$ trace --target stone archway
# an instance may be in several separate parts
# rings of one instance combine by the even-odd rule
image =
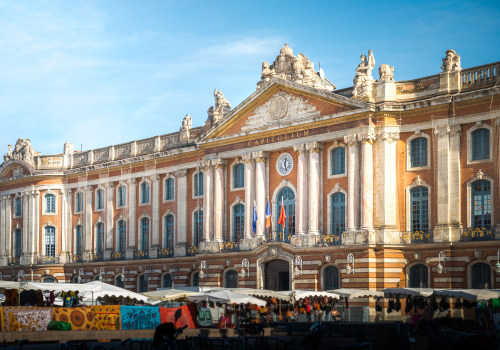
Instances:
[[[289,262],[281,259],[275,259],[269,261],[265,263],[263,267],[264,276],[264,289],[275,290],[279,291],[286,290],[291,290],[290,279],[290,267]]]

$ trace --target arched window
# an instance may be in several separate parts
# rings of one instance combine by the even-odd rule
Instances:
[[[117,193],[117,203],[118,207],[124,207],[126,203],[126,188],[124,185],[120,185],[118,188]]]
[[[233,240],[234,242],[238,242],[243,238],[244,232],[244,205],[242,204],[238,204],[233,207]]]
[[[96,210],[100,210],[104,209],[104,190],[102,189],[97,189],[96,194]]]
[[[194,213],[194,226],[195,224],[194,231],[193,244],[194,246],[198,246],[202,240],[203,232],[203,210],[199,210]]]
[[[238,288],[238,276],[235,270],[230,270],[226,272],[225,277],[225,288]]]
[[[491,198],[491,188],[489,180],[479,180],[472,183],[471,189],[472,199],[472,223],[473,227],[478,227],[491,228],[491,211],[492,207]]]
[[[294,192],[288,187],[284,187],[279,193],[277,197],[277,206],[276,210],[277,216],[277,222],[279,222],[281,207],[283,205],[285,210],[286,218],[285,226],[278,224],[278,232],[285,232],[286,237],[287,236],[295,232],[295,199]]]
[[[147,292],[149,289],[148,276],[145,272],[145,274],[140,275],[138,279],[138,292],[141,293]]]
[[[162,280],[162,287],[165,288],[172,288],[172,278],[171,274],[164,274]]]
[[[408,280],[409,284],[409,288],[427,288],[429,287],[428,282],[428,269],[426,265],[424,264],[416,264],[412,266],[411,266],[409,270],[409,278]]]
[[[53,226],[46,226],[45,231],[45,255],[55,257],[55,227]]]
[[[194,175],[194,196],[202,196],[203,194],[203,172],[200,172]]]
[[[334,266],[329,266],[324,269],[324,290],[329,290],[338,289],[339,287],[339,274],[338,269]]]
[[[78,213],[83,211],[83,193],[81,192],[77,192],[75,195],[75,213]]]
[[[20,228],[14,230],[14,257],[18,259],[21,257],[22,251],[22,232]]]
[[[46,276],[42,278],[42,282],[47,283],[56,283],[58,282],[56,278],[52,276]]]
[[[118,223],[118,242],[117,247],[119,252],[125,253],[126,247],[126,224],[125,220],[119,220]]]
[[[331,175],[335,175],[344,174],[345,172],[345,148],[343,147],[336,147],[338,148],[334,148],[331,152]]]
[[[97,228],[96,247],[96,254],[98,255],[102,255],[104,252],[104,222],[103,224],[102,222],[97,224]]]
[[[485,128],[481,128],[476,130],[471,133],[472,151],[472,160],[481,160],[490,158],[490,131]]]
[[[471,278],[472,286],[471,284],[472,289],[492,289],[491,276],[491,265],[484,263],[475,263],[471,268]]]
[[[174,246],[174,216],[171,214],[165,216],[164,221],[164,225],[165,241],[164,248],[167,248],[172,249]]]
[[[192,286],[194,287],[198,287],[199,285],[199,274],[200,273],[196,272],[192,275]]]
[[[331,213],[332,217],[331,226],[331,234],[339,234],[345,231],[345,193],[337,192],[331,196],[331,208],[332,212]]]
[[[56,212],[55,205],[55,195],[53,194],[48,194],[45,196],[46,204],[46,213],[54,213]]]
[[[75,247],[75,254],[81,256],[83,253],[84,249],[83,230],[83,226],[81,225],[77,225],[76,228]]]
[[[147,204],[150,202],[149,193],[149,189],[150,187],[148,182],[147,181],[143,181],[140,186],[141,200],[141,204]]]
[[[244,164],[241,163],[237,164],[233,167],[233,188],[240,188],[244,187]]]
[[[173,200],[174,198],[174,179],[172,178],[168,178],[165,182],[165,200]]]
[[[420,167],[427,166],[427,137],[419,137],[414,139],[410,143],[410,157],[411,167]]]
[[[140,222],[141,224],[141,231],[140,244],[140,248],[141,250],[145,250],[149,248],[149,218],[145,217],[143,218],[142,218]]]
[[[22,215],[22,200],[19,196],[15,198],[15,202],[14,208],[15,206],[14,215],[14,216],[19,217]]]
[[[419,231],[428,232],[428,187],[420,186],[410,189],[411,215],[411,231]]]

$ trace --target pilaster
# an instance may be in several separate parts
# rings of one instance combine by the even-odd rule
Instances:
[[[323,145],[317,142],[313,142],[305,145],[306,149],[309,153],[309,179],[308,183],[309,201],[308,205],[309,213],[309,228],[308,233],[311,235],[319,235],[319,215],[320,193],[320,153]]]
[[[188,218],[187,213],[187,169],[183,169],[175,172],[177,188],[176,196],[177,206],[177,211],[176,215],[177,223],[176,227],[175,248],[175,256],[186,256],[187,238],[187,222]]]
[[[129,214],[128,219],[128,240],[127,238],[128,246],[127,259],[132,257],[132,251],[135,249],[136,243],[136,198],[137,186],[135,177],[128,180],[128,188],[129,192],[128,201],[129,199],[128,208],[129,208],[128,213]]]
[[[252,224],[252,216],[255,191],[255,168],[251,152],[242,156],[242,160],[244,164],[245,197],[245,218],[244,235],[245,239],[251,239],[253,231]]]
[[[294,150],[297,154],[298,161],[297,162],[297,201],[296,208],[296,233],[300,235],[307,233],[307,226],[308,218],[306,214],[308,213],[308,198],[307,194],[308,188],[308,181],[306,161],[306,149],[305,144],[300,144],[295,146],[294,145]]]
[[[105,242],[104,253],[106,256],[106,251],[113,251],[113,235],[114,237],[113,230],[114,204],[113,200],[114,194],[114,182],[109,182],[105,184],[106,190],[106,231]]]
[[[8,262],[8,258],[10,255],[10,245],[7,244],[8,234],[5,228],[5,207],[6,205],[5,200],[6,196],[1,196],[0,199],[0,266],[5,266]]]
[[[371,232],[373,229],[373,143],[375,139],[375,132],[373,127],[369,126],[363,132],[358,134],[358,139],[361,143],[362,160],[361,177],[361,229]]]
[[[348,178],[347,203],[347,231],[353,231],[357,229],[359,220],[357,208],[359,204],[357,199],[359,198],[359,185],[358,187],[359,179],[358,143],[356,134],[344,136],[344,142],[348,145],[347,174]]]
[[[152,175],[152,241],[151,248],[156,251],[157,248],[160,247],[159,237],[160,225],[159,211],[160,185],[160,175]]]
[[[66,202],[67,208],[65,215],[66,225],[66,233],[65,237],[67,250],[68,255],[67,260],[69,262],[71,258],[72,247],[71,243],[72,243],[73,228],[72,225],[72,209],[71,202],[72,204],[73,193],[71,189],[67,189],[65,193]]]
[[[68,205],[66,195],[66,190],[60,190],[61,206],[61,251],[59,255],[60,262],[63,263],[69,262],[69,247],[67,244],[67,236],[69,235],[68,230],[68,224],[67,217]],[[33,225],[34,227],[34,222]]]
[[[269,156],[267,152],[260,151],[258,152],[253,152],[252,155],[255,160],[256,164],[256,175],[255,179],[256,193],[255,199],[256,203],[257,219],[256,236],[261,238],[264,234],[265,224],[266,194],[266,163]]]
[[[205,160],[202,164],[204,175],[203,202],[203,242],[210,242],[213,230],[213,216],[212,212],[213,208],[213,166],[211,160]]]
[[[90,260],[93,251],[92,238],[93,227],[92,220],[93,209],[92,205],[93,201],[92,202],[93,196],[93,185],[89,185],[85,187],[86,193],[85,200],[86,198],[85,213],[85,227],[84,225],[85,237],[84,239],[85,243],[85,251],[82,258],[85,260]]]
[[[224,189],[224,172],[226,161],[222,159],[217,159],[212,161],[214,168],[214,242],[222,242],[224,235],[224,225],[225,219],[224,200],[225,196]]]

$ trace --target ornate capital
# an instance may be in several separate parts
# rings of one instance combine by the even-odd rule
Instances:
[[[382,128],[377,135],[377,139],[390,143],[398,141],[400,137],[399,132],[400,131],[394,128]]]
[[[181,169],[176,171],[175,172],[175,176],[178,177],[183,177],[187,176],[187,174],[188,170],[186,169]]]
[[[135,178],[131,178],[127,180],[127,183],[131,185],[134,185],[137,181],[137,179]]]
[[[260,151],[256,152],[253,152],[252,155],[256,162],[265,162],[266,160],[269,156],[268,152]]]
[[[107,182],[105,185],[106,188],[111,189],[114,187],[114,182]]]
[[[93,185],[88,185],[87,188],[88,191],[92,191],[93,189]]]
[[[200,169],[202,169],[204,171],[208,170],[212,167],[212,163],[211,160],[202,160],[200,163]]]
[[[305,149],[312,153],[319,153],[323,146],[322,144],[316,141],[313,142],[305,144]]]
[[[450,136],[460,136],[461,134],[461,126],[460,124],[450,125]]]
[[[241,157],[243,163],[247,164],[251,163],[253,159],[252,154],[253,153],[245,153],[247,154],[243,154]]]
[[[368,126],[368,127],[362,129],[360,133],[358,133],[358,141],[365,143],[369,142],[367,143],[373,144],[374,140],[376,139],[375,130],[372,126]]]
[[[219,159],[213,159],[212,161],[212,165],[216,168],[214,169],[223,168],[227,163],[227,161],[225,159],[217,158]]]
[[[357,135],[355,134],[350,135],[344,136],[344,142],[350,147],[351,147],[357,143]]]
[[[297,145],[294,145],[293,148],[295,152],[299,155],[304,153],[306,149],[305,144],[301,144]]]

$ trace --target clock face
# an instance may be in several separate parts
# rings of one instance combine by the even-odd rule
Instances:
[[[292,171],[294,163],[293,157],[288,153],[283,153],[285,154],[280,155],[278,159],[276,164],[278,173],[282,176],[284,176],[288,175]]]

